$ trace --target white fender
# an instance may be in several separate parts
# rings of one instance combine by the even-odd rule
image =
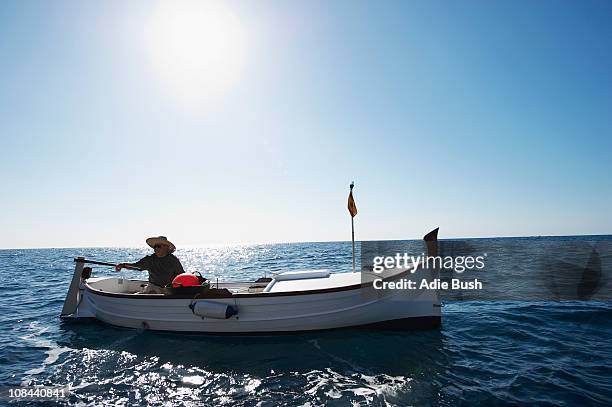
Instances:
[[[197,301],[190,304],[189,307],[192,310],[193,314],[203,317],[219,319],[227,319],[232,316],[238,314],[235,308],[229,305],[225,304],[206,301]]]

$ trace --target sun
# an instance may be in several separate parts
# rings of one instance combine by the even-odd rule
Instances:
[[[171,91],[184,100],[194,102],[210,100],[224,92],[239,80],[245,61],[246,39],[241,22],[222,1],[171,0],[159,2],[151,18],[148,29],[149,49],[152,62],[160,76]]]

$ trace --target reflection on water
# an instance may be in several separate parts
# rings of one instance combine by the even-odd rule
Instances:
[[[108,326],[99,322],[87,323],[72,322],[61,324],[69,339],[66,344],[76,348],[111,349],[120,352],[126,352],[139,357],[157,357],[163,363],[206,366],[210,371],[221,372],[230,370],[239,373],[267,374],[272,368],[279,373],[301,370],[308,371],[319,367],[323,356],[331,361],[339,362],[358,370],[360,366],[367,366],[369,373],[382,373],[399,374],[421,369],[423,364],[442,363],[442,333],[438,330],[407,332],[384,332],[361,330],[343,330],[320,333],[274,336],[213,336],[133,330]],[[431,358],[422,356],[424,350],[431,354]],[[393,344],[393,352],[389,352],[389,344]]]
[[[130,330],[112,327],[99,323],[84,324],[71,322],[61,324],[65,344],[73,349],[49,378],[53,382],[69,382],[75,388],[76,398],[95,402],[95,394],[121,394],[123,401],[152,403],[170,398],[175,401],[204,400],[217,403],[233,403],[251,399],[274,402],[289,401],[357,400],[383,403],[387,399],[414,397],[413,386],[422,384],[420,380],[415,383],[414,378],[434,374],[448,365],[447,354],[443,347],[443,334],[438,330],[406,333],[372,332],[360,330],[348,330],[316,334],[261,337],[220,337]]]

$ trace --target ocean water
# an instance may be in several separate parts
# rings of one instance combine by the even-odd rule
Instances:
[[[144,249],[122,248],[0,250],[0,384],[71,385],[71,394],[66,403],[73,405],[290,405],[418,405],[600,405],[612,405],[612,301],[575,300],[553,301],[532,296],[527,300],[460,300],[454,297],[444,298],[443,324],[440,329],[410,332],[389,332],[349,330],[274,337],[219,337],[122,329],[97,322],[64,322],[58,318],[74,268],[74,256],[113,262],[137,260],[148,252]],[[176,250],[186,270],[198,270],[211,279],[248,280],[274,271],[309,268],[327,268],[337,271],[351,271],[350,242],[194,248]],[[502,274],[507,288],[524,273],[542,273],[536,265],[518,267],[496,260],[489,275]],[[592,290],[604,295],[609,286],[609,253],[599,248],[600,282]],[[518,247],[522,239],[478,239],[477,246]],[[529,246],[546,248],[551,239],[535,239]],[[118,275],[107,268],[94,268],[94,275]],[[129,278],[143,276],[137,271],[122,271]],[[610,242],[610,237],[598,238]]]

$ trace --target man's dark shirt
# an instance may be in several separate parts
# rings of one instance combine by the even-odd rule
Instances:
[[[172,254],[169,254],[163,257],[159,257],[154,254],[151,254],[134,263],[134,266],[149,271],[149,282],[161,287],[164,287],[172,282],[173,278],[184,272],[183,268],[177,257]]]

